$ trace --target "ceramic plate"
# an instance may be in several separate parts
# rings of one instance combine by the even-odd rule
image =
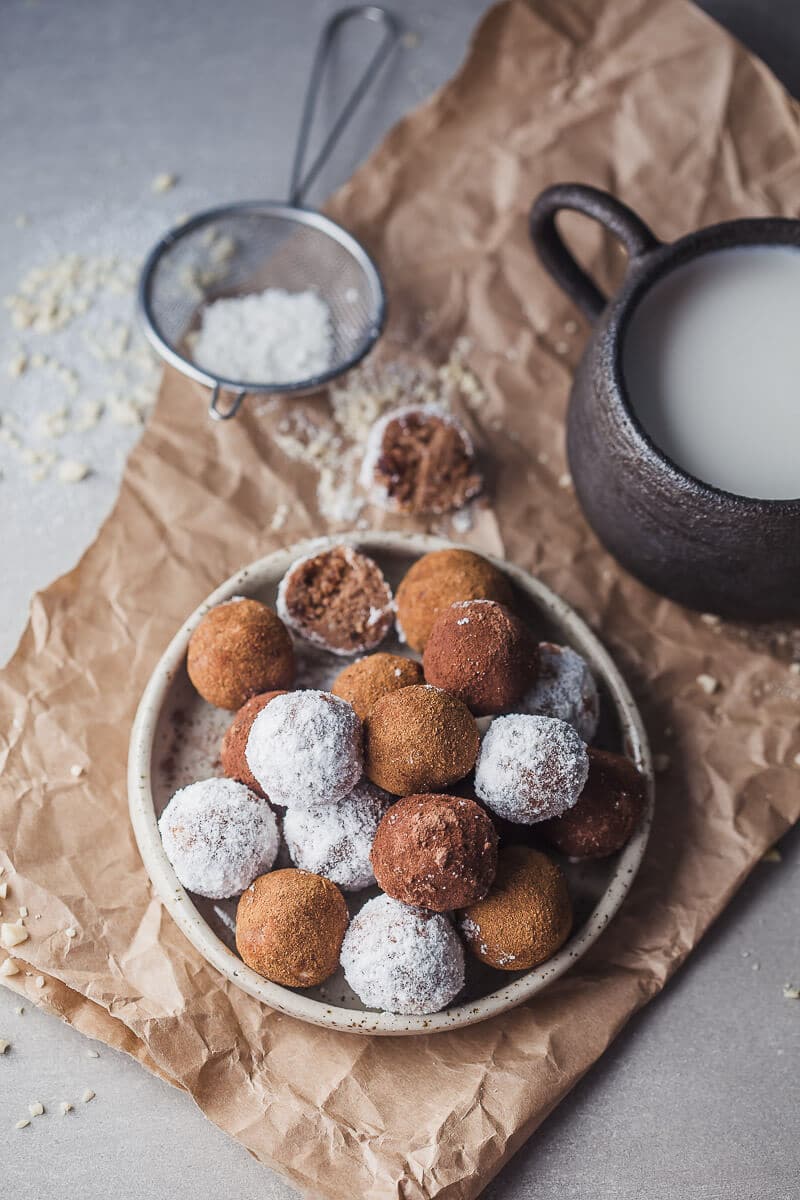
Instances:
[[[644,727],[629,690],[607,652],[575,612],[540,582],[517,567],[486,555],[509,576],[517,594],[518,610],[540,638],[572,645],[590,664],[601,688],[601,724],[594,744],[629,755],[648,778],[648,808],[636,834],[618,856],[592,863],[561,862],[567,876],[575,916],[573,936],[557,954],[536,970],[514,973],[495,972],[467,953],[467,982],[456,1004],[441,1012],[424,1016],[395,1015],[366,1009],[347,986],[341,972],[316,989],[294,990],[274,984],[247,967],[235,953],[234,924],[236,900],[214,902],[189,894],[181,886],[163,850],[156,822],[175,789],[196,780],[221,773],[218,744],[233,715],[206,704],[190,686],[184,662],[190,635],[209,608],[236,595],[248,595],[274,606],[278,581],[296,558],[345,540],[377,559],[394,588],[414,560],[428,551],[453,545],[445,540],[421,535],[377,533],[362,535],[343,535],[301,543],[270,555],[241,570],[221,586],[188,618],[159,661],[142,696],[131,735],[128,776],[131,818],[144,864],[159,896],[195,948],[230,981],[269,1006],[304,1021],[341,1030],[372,1034],[415,1034],[471,1025],[524,1002],[565,972],[590,947],[619,908],[641,863],[649,834],[653,803],[652,769]],[[299,686],[326,687],[348,661],[298,642]],[[347,898],[353,913],[378,890],[374,888]],[[380,648],[409,652],[387,640]]]

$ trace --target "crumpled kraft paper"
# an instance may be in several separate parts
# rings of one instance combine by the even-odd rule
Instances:
[[[656,821],[646,862],[618,918],[575,969],[525,1006],[470,1029],[408,1040],[329,1033],[269,1011],[219,977],[179,933],[149,887],[128,823],[125,780],[128,734],[139,695],[158,657],[186,613],[236,567],[284,542],[323,532],[310,472],[285,460],[270,436],[280,412],[258,416],[254,405],[228,425],[209,422],[200,390],[168,371],[153,420],[129,463],[115,510],[78,567],[33,600],[29,627],[0,682],[3,777],[0,852],[14,904],[28,905],[31,935],[14,956],[49,981],[42,991],[23,973],[5,982],[92,1034],[127,1050],[192,1095],[209,1117],[300,1187],[335,1200],[475,1196],[691,950],[766,848],[800,815],[797,712],[800,679],[789,671],[792,633],[717,627],[647,592],[618,569],[590,534],[564,478],[563,421],[570,376],[587,331],[538,265],[528,241],[525,218],[532,198],[548,183],[572,178],[610,187],[667,238],[709,221],[744,214],[795,213],[800,186],[798,109],[764,67],[698,11],[674,0],[536,0],[502,5],[486,15],[459,76],[401,124],[330,205],[330,211],[366,241],[388,280],[392,317],[380,354],[387,360],[399,349],[436,362],[459,334],[471,339],[470,361],[488,389],[488,402],[473,416],[494,469],[491,520],[476,525],[475,543],[502,538],[508,556],[536,572],[583,613],[616,655],[641,704],[656,751],[671,756],[671,768],[659,778]],[[579,251],[606,283],[620,275],[620,256],[590,223],[573,223]],[[281,535],[269,533],[271,515],[285,502],[291,513]],[[701,672],[720,680],[711,696],[695,682]]]

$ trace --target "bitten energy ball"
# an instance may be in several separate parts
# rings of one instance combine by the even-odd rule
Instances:
[[[302,870],[284,869],[258,877],[239,899],[236,920],[236,947],[244,962],[254,970],[272,981],[288,987],[312,987],[322,982],[337,970],[340,949],[348,922],[347,908],[341,891],[329,880]]]
[[[421,665],[413,659],[387,653],[377,653],[351,663],[338,675],[331,688],[334,694],[348,701],[361,719],[365,720],[377,700],[390,692],[423,682],[423,673]]]
[[[573,725],[583,740],[588,743],[596,734],[599,718],[599,696],[597,686],[588,664],[578,653],[569,647],[545,642],[539,644],[539,667],[535,681],[519,706],[521,712],[557,718]]]
[[[270,870],[278,852],[279,834],[276,820],[268,805],[240,783],[224,778],[213,778],[191,784],[175,793],[159,818],[159,829],[165,851],[181,884],[188,890],[210,899],[223,899],[239,894],[260,874]]]
[[[339,545],[295,562],[280,582],[277,605],[280,616],[303,637],[338,655],[361,653],[378,645],[391,628],[394,616],[392,592],[378,565],[370,558],[347,545]]]
[[[513,598],[510,585],[506,577],[485,559],[470,551],[458,549],[443,549],[424,555],[413,564],[399,585],[396,598],[398,628],[410,647],[419,652],[423,651],[436,617],[455,602],[473,599],[490,599],[511,607]]]
[[[646,780],[630,760],[620,755],[588,748],[589,770],[587,781],[574,807],[562,816],[542,823],[540,832],[555,848],[571,858],[601,858],[616,852],[627,842],[641,819],[646,803]]]
[[[588,776],[588,759],[586,747],[572,726],[552,718],[515,714],[495,719],[484,737],[475,771],[475,793],[484,803],[501,817],[516,823],[530,824],[563,814],[575,804]]]
[[[257,715],[252,725],[246,747],[247,764],[260,786],[273,802],[288,807],[335,803],[353,789],[361,777],[363,764],[362,724],[349,704],[325,691],[309,690],[278,695]]]
[[[476,466],[474,445],[462,422],[444,410],[432,405],[393,410],[379,419],[369,432],[359,480],[372,501],[387,510],[415,514],[448,512],[461,507],[481,491],[483,480]]]
[[[347,982],[367,1007],[399,1014],[423,1014],[435,1012],[447,1006],[456,996],[464,985],[464,953],[462,944],[449,919],[441,915],[409,907],[385,895],[381,895],[368,902],[352,920],[341,949],[341,962]]]
[[[289,633],[280,618],[267,606],[251,599],[237,598],[212,608],[204,617],[191,636],[187,654],[187,669],[191,682],[202,697],[217,707],[233,710],[239,709],[251,696],[268,691],[286,689],[292,686],[295,674],[294,654]]]
[[[511,846],[501,852],[495,882],[487,897],[470,906],[461,914],[460,927],[469,948],[482,961],[493,967],[504,970],[529,970],[552,957],[569,936],[572,924],[571,906],[565,879],[559,867],[541,852],[523,846]]]
[[[401,796],[436,791],[454,783],[468,774],[475,762],[479,745],[479,733],[473,717],[463,702],[436,688],[423,685],[404,688],[382,697],[373,707],[365,723],[365,771],[374,784],[391,793]]]
[[[363,779],[351,792],[336,804],[288,809],[283,824],[283,833],[293,863],[298,867],[326,877],[346,891],[358,891],[375,883],[370,854],[374,839],[381,821],[392,802],[392,798]]]
[[[404,903],[436,911],[445,911],[463,907],[486,895],[495,874],[497,859],[497,834],[489,817],[474,801],[447,795],[410,795],[392,806],[380,822],[372,849],[372,861],[376,879],[383,892]]]
[[[254,696],[240,708],[226,732],[221,743],[220,754],[221,765],[225,775],[244,784],[257,794],[266,798],[265,794],[249,769],[245,755],[246,746],[252,724],[259,712],[275,697],[286,693],[282,691],[271,691]]]
[[[509,609],[493,600],[478,599],[457,602],[437,615],[425,647],[423,662],[426,681],[455,695],[465,703],[475,715],[482,716],[500,713],[512,707],[532,684],[536,676],[538,657],[537,644],[530,633]]]

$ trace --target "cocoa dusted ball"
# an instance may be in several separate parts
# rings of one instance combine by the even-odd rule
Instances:
[[[376,701],[388,693],[423,682],[423,671],[419,663],[407,657],[381,652],[360,659],[344,668],[337,677],[331,688],[332,693],[349,702],[362,720],[366,719]]]
[[[473,599],[490,599],[511,607],[513,598],[511,587],[505,575],[485,559],[471,551],[453,548],[434,551],[423,556],[413,564],[399,585],[396,598],[398,628],[410,647],[419,652],[423,652],[436,616],[455,602]]]
[[[437,790],[451,785],[469,773],[475,763],[479,746],[479,732],[474,719],[463,702],[445,692],[427,685],[407,687],[384,696],[373,707],[365,723],[365,771],[372,782],[392,794],[404,796]]]
[[[588,779],[574,807],[560,817],[543,822],[538,827],[543,836],[559,851],[571,858],[582,859],[602,858],[615,853],[629,840],[641,818],[646,804],[647,787],[645,778],[631,761],[623,756],[589,747],[588,751],[589,763]]]
[[[569,936],[572,924],[571,906],[565,878],[558,865],[541,852],[524,846],[510,846],[500,852],[494,884],[486,897],[465,908],[460,917],[460,928],[468,947],[477,958],[495,968],[511,971],[532,969],[553,956]]]
[[[258,877],[239,899],[236,920],[236,947],[243,961],[255,971],[276,983],[289,987],[310,987],[321,983],[337,970],[342,941],[348,924],[348,911],[343,897],[336,885],[326,878],[298,869],[283,869]]]
[[[224,709],[237,710],[254,694],[291,688],[295,675],[294,651],[288,631],[276,613],[260,602],[245,598],[236,598],[212,608],[203,618],[190,637],[187,655],[187,669],[190,680],[201,696],[211,704]]]
[[[266,795],[253,775],[247,763],[245,752],[250,729],[257,715],[273,698],[286,693],[282,691],[269,691],[252,697],[238,711],[222,740],[220,751],[220,758],[223,771],[226,776],[244,784],[257,794],[266,799]]]
[[[482,489],[482,477],[477,469],[474,445],[466,429],[456,417],[439,407],[430,405],[396,409],[381,417],[370,430],[359,480],[372,501],[389,511],[417,514],[450,512],[463,506]]]
[[[350,655],[372,649],[382,641],[392,626],[394,615],[392,592],[379,567],[371,558],[348,545],[342,544],[298,560],[293,564],[280,583],[277,604],[280,617],[304,638],[338,655]]]
[[[425,646],[423,662],[426,681],[459,697],[475,715],[483,716],[501,713],[512,707],[531,686],[536,676],[538,656],[537,642],[518,618],[503,605],[485,598],[457,602],[438,614]]]
[[[464,907],[485,896],[495,876],[497,860],[497,834],[489,817],[474,801],[449,795],[410,795],[393,805],[382,819],[373,842],[371,857],[376,880],[386,894],[407,904],[439,912]]]

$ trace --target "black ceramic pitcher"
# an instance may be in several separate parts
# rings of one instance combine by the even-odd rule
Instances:
[[[651,588],[687,606],[733,618],[760,620],[800,617],[800,500],[762,500],[736,495],[699,481],[666,456],[651,440],[639,422],[626,393],[622,369],[622,345],[631,315],[648,289],[670,271],[696,257],[722,249],[758,245],[800,246],[800,221],[772,218],[737,220],[701,229],[671,244],[662,244],[633,211],[606,192],[577,183],[549,187],[534,203],[530,217],[530,234],[544,267],[595,325],[575,377],[567,420],[567,452],[576,492],[589,522],[609,551],[632,573]],[[627,273],[618,294],[608,300],[566,248],[556,226],[556,215],[566,208],[597,220],[620,240],[628,255]]]

